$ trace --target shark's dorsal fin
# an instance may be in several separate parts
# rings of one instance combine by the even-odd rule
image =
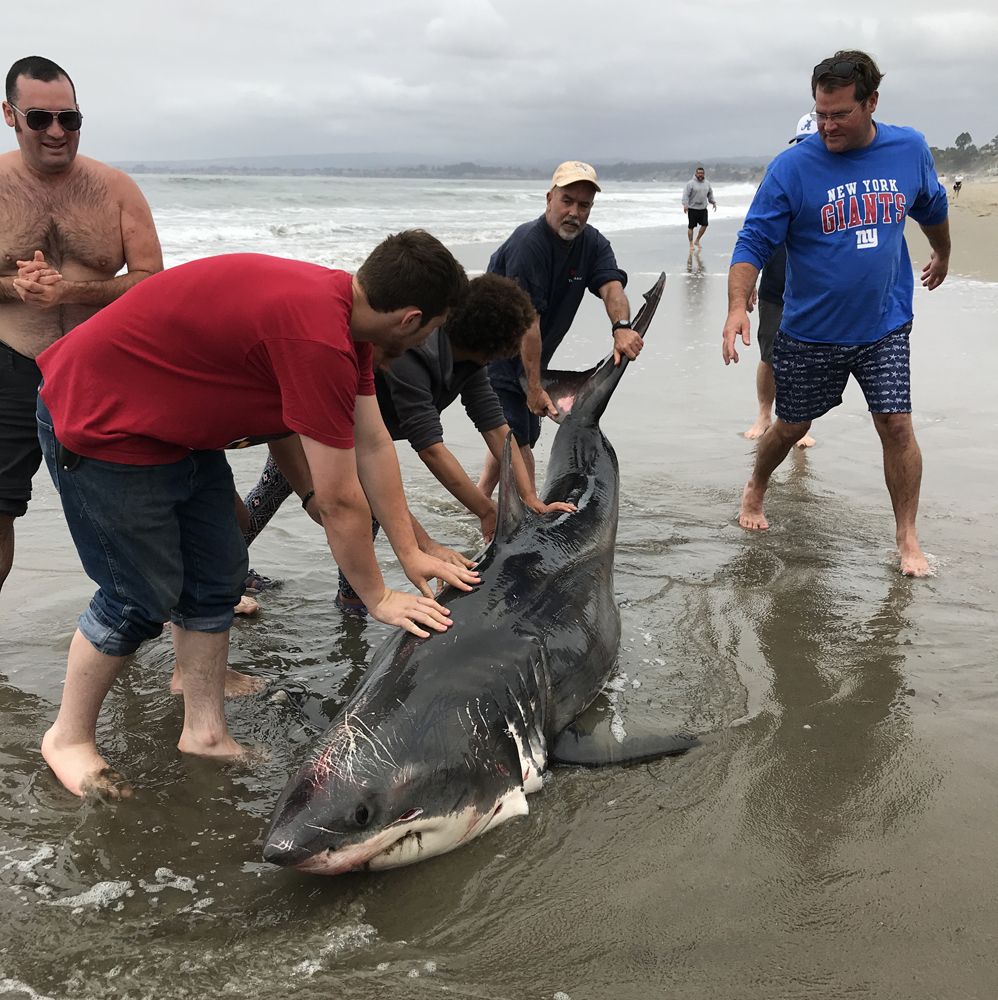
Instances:
[[[522,501],[517,489],[512,464],[512,448],[517,447],[512,431],[507,436],[500,465],[500,477],[498,489],[498,507],[495,540],[496,545],[500,545],[509,540],[516,534],[525,520],[534,516]]]

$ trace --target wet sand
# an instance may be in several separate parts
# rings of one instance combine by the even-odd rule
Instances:
[[[336,578],[321,536],[294,503],[281,512],[251,552],[253,566],[286,584],[261,596],[261,613],[234,628],[231,663],[300,693],[300,707],[262,697],[228,705],[235,737],[267,748],[270,759],[248,771],[179,758],[180,704],[167,694],[171,658],[167,642],[150,643],[116,686],[101,717],[101,745],[137,784],[136,799],[115,808],[83,806],[62,792],[39,758],[37,741],[56,710],[74,618],[92,589],[79,569],[51,485],[40,475],[31,514],[19,525],[17,563],[0,605],[0,712],[4,721],[0,797],[0,994],[15,997],[350,997],[601,998],[951,998],[991,1000],[998,977],[993,831],[998,825],[998,699],[994,682],[994,563],[997,477],[989,434],[998,419],[993,328],[998,286],[953,276],[933,294],[917,288],[913,352],[915,423],[925,461],[920,524],[937,575],[917,582],[899,577],[876,437],[858,391],[815,426],[816,448],[790,458],[773,479],[767,534],[746,534],[734,521],[753,446],[739,435],[754,416],[755,345],[730,369],[720,359],[727,263],[735,226],[711,225],[700,257],[687,261],[685,229],[674,227],[613,235],[618,257],[630,273],[632,301],[666,269],[669,284],[640,363],[631,367],[602,424],[621,461],[621,506],[615,576],[624,619],[618,700],[624,717],[700,732],[703,745],[685,757],[628,768],[555,771],[521,817],[450,855],[395,872],[322,880],[274,870],[260,862],[261,839],[285,777],[358,679],[385,628],[341,617],[331,604]],[[475,523],[444,499],[405,446],[400,451],[413,507],[433,534],[470,552],[476,545]],[[556,365],[584,368],[604,354],[610,339],[600,303],[589,300]],[[477,468],[482,448],[463,415],[452,409],[445,419],[447,437],[468,468]],[[232,456],[240,484],[249,485],[264,457],[253,449]],[[462,248],[468,267],[483,267],[488,248]],[[391,581],[401,582],[381,543]]]

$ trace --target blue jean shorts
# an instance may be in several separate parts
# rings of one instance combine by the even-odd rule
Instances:
[[[50,414],[39,396],[37,414],[39,440],[49,472],[60,495],[67,523],[86,573],[100,588],[78,621],[80,632],[100,652],[113,657],[132,654],[144,640],[158,636],[167,620],[187,630],[214,633],[230,629],[234,607],[242,593],[248,565],[247,549],[235,516],[235,490],[231,470],[222,451],[198,451],[173,464],[143,466],[121,464],[80,457],[64,450],[55,437]]]
[[[851,374],[855,377],[862,390],[871,413],[911,413],[910,395],[909,322],[872,344],[842,345],[798,341],[779,331],[774,345],[772,365],[776,389],[776,415],[786,423],[804,423],[821,416],[842,402],[842,394]]]
[[[541,418],[531,413],[527,405],[526,397],[522,392],[507,388],[493,385],[494,390],[498,398],[508,425],[518,445],[533,447],[539,438],[541,426]]]

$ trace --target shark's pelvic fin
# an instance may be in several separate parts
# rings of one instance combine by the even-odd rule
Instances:
[[[689,734],[664,732],[650,724],[628,719],[624,723],[623,735],[614,732],[615,714],[605,697],[601,697],[556,737],[550,751],[550,760],[560,764],[593,767],[614,764],[618,765],[685,753],[698,744],[697,738]]]

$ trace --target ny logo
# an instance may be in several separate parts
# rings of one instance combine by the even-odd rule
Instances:
[[[856,231],[857,245],[857,249],[873,248],[878,245],[878,229],[867,229]]]

